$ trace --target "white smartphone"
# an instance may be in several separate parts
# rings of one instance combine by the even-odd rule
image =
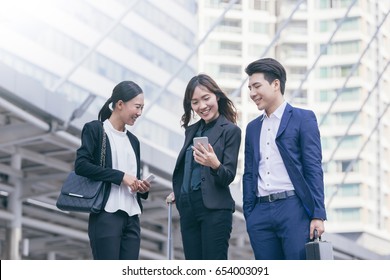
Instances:
[[[208,150],[208,137],[204,136],[205,137],[197,137],[193,138],[193,143],[194,147],[199,148],[198,143],[202,144],[205,148],[206,149]]]
[[[154,174],[150,174],[143,180],[146,181],[149,183],[150,183],[155,179],[155,175]]]

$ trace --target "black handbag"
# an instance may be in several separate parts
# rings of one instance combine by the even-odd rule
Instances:
[[[86,177],[77,175],[73,170],[68,176],[63,185],[56,203],[57,208],[64,211],[84,212],[91,213],[98,213],[102,211],[104,207],[105,198],[108,191],[109,191],[105,185],[105,182],[92,180]],[[104,167],[106,150],[106,140],[104,128],[103,129],[103,138],[100,159],[100,165]]]

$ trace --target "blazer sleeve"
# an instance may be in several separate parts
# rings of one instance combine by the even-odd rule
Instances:
[[[326,216],[324,202],[324,183],[322,165],[322,152],[319,129],[315,115],[312,111],[307,111],[306,117],[301,128],[301,137],[300,145],[302,160],[301,159],[303,174],[312,195],[314,202],[314,210],[312,218],[326,219]]]
[[[111,160],[107,160],[112,157],[108,154],[111,150],[109,147],[109,142],[107,137],[106,160],[105,167],[100,166],[100,155],[102,143],[102,139],[103,131],[101,122],[93,121],[84,125],[81,136],[81,145],[77,152],[77,156],[75,162],[75,173],[78,175],[87,177],[95,180],[113,183],[120,186],[124,176],[124,172],[111,168]]]
[[[241,130],[237,125],[232,125],[226,132],[225,141],[223,149],[223,157],[220,159],[221,163],[220,167],[216,171],[210,168],[212,176],[215,176],[215,182],[220,186],[229,186],[233,181],[235,177],[237,168],[238,161],[238,157],[241,141]]]
[[[253,145],[251,139],[251,127],[252,126],[248,125],[246,131],[245,139],[244,162],[243,185],[243,210],[245,218],[247,218],[253,210],[256,196],[256,193],[252,190],[254,190],[253,181],[256,176],[253,172],[255,167],[253,166],[254,160],[254,152]]]

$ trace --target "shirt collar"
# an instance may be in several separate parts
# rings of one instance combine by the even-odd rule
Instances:
[[[275,112],[271,114],[271,116],[274,115],[279,119],[281,119],[287,104],[287,103],[285,100],[275,111]],[[264,112],[260,117],[260,121],[262,121],[267,117],[268,117],[266,113],[265,114],[265,110]]]
[[[273,114],[270,115],[273,115],[279,119],[281,119],[285,110],[287,103],[285,100],[275,111]]]
[[[201,118],[201,123],[199,129],[204,131],[205,130],[206,130],[214,126],[218,119],[220,118],[221,114],[216,118],[216,119],[206,124],[206,122],[202,119]]]

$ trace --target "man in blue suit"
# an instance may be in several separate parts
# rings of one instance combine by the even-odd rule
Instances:
[[[315,228],[320,236],[324,231],[324,222],[326,215],[324,204],[324,189],[322,165],[322,155],[319,130],[315,114],[311,111],[293,107],[284,100],[284,94],[286,79],[286,72],[283,66],[277,61],[271,58],[263,58],[250,63],[245,70],[249,77],[249,84],[250,96],[260,111],[264,110],[263,114],[250,122],[247,126],[245,140],[245,163],[243,179],[243,207],[249,236],[256,259],[268,260],[289,259],[305,259],[305,243],[312,239]]]

